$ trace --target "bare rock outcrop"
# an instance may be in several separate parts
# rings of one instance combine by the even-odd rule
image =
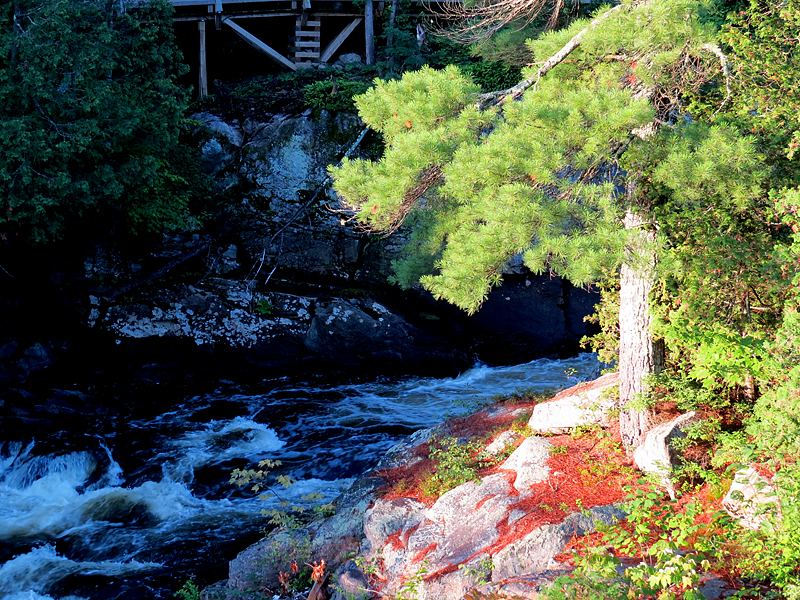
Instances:
[[[536,405],[529,421],[529,425],[534,433],[565,434],[577,426],[592,425],[608,426],[612,422],[608,412],[615,408],[619,378],[618,373],[610,373],[590,382],[573,387],[558,394],[552,400]]]

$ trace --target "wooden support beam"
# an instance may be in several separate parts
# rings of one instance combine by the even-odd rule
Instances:
[[[198,92],[200,97],[203,98],[208,95],[207,58],[206,53],[206,24],[204,20],[198,21],[199,38],[199,71]]]
[[[231,18],[227,18],[222,22],[229,26],[241,37],[255,48],[268,56],[276,62],[294,71],[297,67],[293,63],[276,51],[238,25]]]
[[[373,0],[366,0],[365,7],[365,13],[364,20],[365,24],[366,62],[367,65],[371,65],[375,64],[374,26],[373,21],[374,17]]]
[[[361,18],[357,18],[346,26],[344,30],[325,48],[320,57],[320,63],[326,63],[331,58],[336,51],[362,20]]]

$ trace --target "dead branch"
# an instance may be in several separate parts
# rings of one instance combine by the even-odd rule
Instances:
[[[432,165],[423,171],[419,177],[414,187],[405,193],[401,202],[397,209],[388,215],[381,215],[381,225],[358,221],[357,214],[367,200],[366,198],[357,203],[349,203],[341,197],[339,201],[342,208],[338,209],[328,208],[333,212],[348,215],[346,218],[342,219],[342,223],[351,222],[357,230],[364,233],[375,234],[379,233],[389,236],[400,228],[411,211],[428,191],[433,186],[441,180],[443,173],[440,165]]]
[[[175,258],[165,265],[152,273],[120,287],[103,297],[106,302],[111,303],[119,296],[125,294],[142,285],[160,278],[179,265],[189,260],[198,256],[209,249],[210,243],[206,242],[198,247],[191,250]]]
[[[280,235],[310,207],[324,188],[333,181],[329,174],[317,187],[309,200],[300,207],[295,212],[278,231],[274,233],[267,243],[268,246]],[[352,145],[350,146],[336,166],[341,166],[345,158],[348,158],[352,152],[354,152],[369,130],[369,127],[365,127]]]
[[[458,25],[449,27],[439,33],[460,44],[467,45],[483,42],[503,28],[513,23],[520,29],[528,25],[543,12],[551,0],[483,0],[470,5],[460,2],[444,2],[433,10],[439,17],[450,23],[455,21]],[[547,27],[554,25],[564,4],[563,0],[554,0]]]
[[[726,91],[726,96],[714,115],[720,112],[732,96],[731,81],[731,77],[728,59],[718,45],[710,43],[706,43],[700,48],[716,55],[720,62],[725,79]]]

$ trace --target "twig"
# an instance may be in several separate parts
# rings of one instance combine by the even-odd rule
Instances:
[[[108,302],[112,302],[118,297],[144,284],[161,277],[179,265],[199,255],[208,250],[210,244],[208,242],[174,259],[165,265],[149,275],[127,284],[104,296],[104,300]]]
[[[310,199],[299,208],[275,234],[274,234],[267,243],[274,241],[277,236],[281,234],[314,202],[321,191],[333,181],[329,174],[318,186]],[[342,165],[344,159],[348,157],[353,152],[363,139],[370,128],[365,127],[357,139],[348,149],[341,160],[337,163],[337,167]]]
[[[281,232],[280,242],[277,254],[276,253],[275,263],[272,269],[266,279],[263,285],[266,285],[269,281],[277,269],[280,257],[282,253],[283,239],[283,235]],[[262,265],[263,263],[263,255],[262,257]]]
[[[281,248],[283,241],[283,234],[288,227],[294,222],[312,205],[324,188],[333,181],[329,174],[317,187],[309,200],[299,207],[295,212],[269,239],[262,250],[262,257],[261,262],[262,266],[267,246],[273,242],[280,234],[281,238]],[[345,158],[348,158],[356,149],[370,129],[367,125],[361,132],[358,137],[347,150],[336,166],[341,166]],[[266,281],[268,281],[277,268],[277,256],[276,258],[276,264]],[[256,274],[260,271],[261,267],[260,265]]]

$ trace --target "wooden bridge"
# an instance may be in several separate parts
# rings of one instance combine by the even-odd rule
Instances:
[[[373,0],[366,0],[364,13],[355,11],[352,0],[172,0],[175,10],[174,21],[197,21],[199,34],[199,92],[202,97],[208,94],[206,43],[206,27],[209,22],[218,30],[227,26],[252,46],[286,69],[293,70],[326,63],[332,59],[345,41],[363,22],[364,52],[367,64],[374,64]],[[294,17],[294,32],[286,31],[285,27],[260,28],[268,34],[255,35],[250,25],[253,19],[275,19],[280,16],[284,24],[287,17]],[[284,50],[287,36],[289,40],[288,51]]]

